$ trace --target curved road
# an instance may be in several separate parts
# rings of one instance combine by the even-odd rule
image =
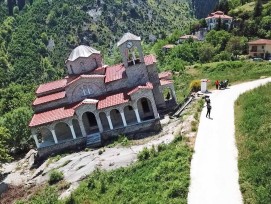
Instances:
[[[234,103],[240,94],[264,84],[271,82],[271,78],[266,78],[229,87],[227,90],[216,90],[211,93],[210,96],[212,108],[211,113],[211,119],[206,119],[206,106],[203,110],[201,115],[200,122],[195,145],[195,152],[192,159],[191,166],[191,180],[188,198],[188,204],[239,204],[243,203],[238,180],[239,176],[238,172],[237,159],[238,152],[236,147],[234,134],[235,130],[234,123]]]

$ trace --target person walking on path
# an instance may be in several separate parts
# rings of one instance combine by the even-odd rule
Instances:
[[[207,103],[207,111],[206,118],[209,116],[210,119],[211,106],[210,103]]]
[[[219,81],[217,79],[215,83],[216,89],[218,89],[219,83]]]

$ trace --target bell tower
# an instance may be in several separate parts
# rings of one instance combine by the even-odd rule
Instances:
[[[129,66],[136,65],[134,64],[140,63],[144,63],[144,57],[142,48],[141,43],[141,38],[135,35],[128,32],[129,33],[124,34],[123,36],[117,44],[118,48],[119,47],[121,54],[123,63],[126,68]],[[140,55],[139,56],[139,62],[138,59],[136,58],[136,54]]]

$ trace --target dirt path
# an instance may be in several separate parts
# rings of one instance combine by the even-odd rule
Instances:
[[[237,159],[238,152],[236,147],[234,134],[235,130],[234,123],[234,102],[240,94],[264,84],[271,82],[271,78],[266,78],[233,86],[225,90],[213,91],[210,95],[212,108],[211,115],[211,119],[206,119],[206,106],[202,111],[195,147],[195,153],[194,153],[191,165],[191,181],[188,198],[188,204],[239,204],[243,203],[238,180],[239,176],[238,172]]]

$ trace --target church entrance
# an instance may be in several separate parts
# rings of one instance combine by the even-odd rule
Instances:
[[[95,115],[91,112],[85,112],[82,117],[83,122],[86,133],[88,135],[95,133],[98,133],[99,131],[98,124],[97,126],[97,121]]]

